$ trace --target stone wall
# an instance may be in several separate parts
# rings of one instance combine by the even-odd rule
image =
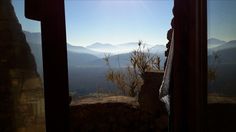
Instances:
[[[101,102],[97,99],[90,98],[82,100],[73,106],[71,106],[71,132],[79,132],[77,131],[84,132],[90,131],[103,132],[128,132],[126,131],[135,132],[168,132],[168,116],[166,111],[165,106],[159,99],[159,88],[162,82],[163,72],[146,72],[145,75],[144,84],[141,89],[139,96],[138,102],[134,99],[136,98],[117,96],[113,96],[108,98],[104,98]],[[129,101],[134,100],[136,101]]]
[[[167,132],[168,130],[168,118],[165,116],[163,116],[156,118],[153,115],[142,110],[137,106],[135,108],[132,104],[124,103],[119,103],[117,102],[113,103],[108,103],[85,104],[82,105],[72,106],[71,107],[71,132],[90,132],[88,131],[95,132],[149,132]]]
[[[36,64],[34,58],[32,54],[29,46],[26,41],[26,39],[21,26],[17,18],[10,0],[0,0],[0,127],[0,132],[13,132],[17,131],[17,128],[27,125],[25,123],[26,118],[30,117],[25,113],[23,104],[31,105],[25,102],[20,102],[22,95],[26,95],[22,92],[28,91],[34,89],[34,85],[38,84],[31,84],[31,86],[24,87],[26,81],[30,79],[35,78],[39,78],[39,77],[36,71]],[[37,87],[35,90],[39,92],[40,95],[42,95],[42,87]],[[40,80],[38,83],[42,83]]]

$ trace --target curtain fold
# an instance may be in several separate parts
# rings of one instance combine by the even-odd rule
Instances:
[[[163,80],[161,85],[159,89],[159,97],[161,101],[165,103],[166,108],[169,114],[170,112],[170,93],[169,95],[170,82],[172,69],[172,65],[174,53],[174,31],[173,29],[171,42],[170,49],[168,55],[166,66],[164,73]]]

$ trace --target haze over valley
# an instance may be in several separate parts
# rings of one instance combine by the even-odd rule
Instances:
[[[116,86],[106,80],[105,75],[108,69],[107,65],[106,65],[104,60],[105,54],[110,54],[110,61],[111,67],[120,70],[125,69],[130,63],[130,56],[132,51],[138,48],[138,42],[129,42],[122,44],[116,45],[99,43],[95,43],[85,47],[79,46],[75,46],[71,44],[67,44],[68,58],[69,85],[71,91],[76,91],[80,95],[84,95],[95,92],[99,89],[103,89],[105,91],[117,91]],[[42,60],[41,35],[40,33],[33,33],[25,31],[26,38],[31,48],[32,52],[35,57],[37,65],[37,70],[43,78],[43,69],[42,64],[43,64]],[[145,44],[145,49],[150,51],[151,55],[158,55],[161,60],[161,66],[163,69],[165,58],[164,53],[166,49],[164,45],[153,44],[153,45],[149,44]]]
[[[71,44],[67,44],[68,55],[69,77],[69,86],[71,91],[74,91],[80,95],[84,95],[95,92],[99,89],[106,91],[117,91],[116,86],[106,80],[105,75],[107,71],[107,67],[103,58],[105,54],[110,54],[110,61],[113,68],[119,69],[123,69],[129,65],[130,54],[134,49],[138,48],[137,42],[128,43],[121,44],[119,45],[115,45],[103,43],[96,43],[89,45],[85,47],[79,46],[74,46]],[[208,41],[208,61],[209,67],[216,69],[216,81],[209,83],[209,92],[220,93],[227,95],[236,95],[236,88],[235,90],[236,83],[234,77],[236,73],[236,59],[236,41],[234,40],[228,42],[214,38],[210,38]],[[41,45],[41,37],[40,33],[35,33],[25,32],[28,43],[29,42],[32,52],[36,59],[37,69],[41,76],[43,76],[42,60]],[[150,53],[154,55],[158,55],[161,59],[161,64],[162,68],[165,60],[164,52],[166,51],[165,45],[151,44],[146,44],[148,49]],[[213,55],[215,53],[220,57],[216,62]]]

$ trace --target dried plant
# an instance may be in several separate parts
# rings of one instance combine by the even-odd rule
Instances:
[[[130,59],[130,65],[128,66],[127,67],[125,71],[119,70],[115,70],[111,67],[110,62],[110,56],[109,54],[105,55],[104,61],[108,67],[108,71],[106,75],[107,80],[111,81],[112,82],[122,91],[124,95],[128,95],[133,97],[136,96],[140,89],[143,83],[144,77],[145,72],[154,71],[159,71],[160,69],[160,57],[156,56],[154,56],[148,51],[150,50],[145,51],[145,46],[142,41],[139,41],[138,44],[138,49],[133,51],[131,54]]]

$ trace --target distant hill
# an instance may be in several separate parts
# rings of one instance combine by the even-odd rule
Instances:
[[[114,68],[124,67],[128,67],[126,66],[131,65],[130,63],[130,59],[131,53],[126,53],[122,54],[114,55],[110,56],[109,60],[110,62],[110,66]],[[103,67],[107,67],[104,60],[102,59],[97,59],[97,60],[89,62],[87,65],[94,66]],[[159,56],[161,60],[161,64],[160,64],[162,68],[164,67],[164,63],[166,58],[165,58],[164,54],[155,54],[151,53],[151,56],[155,56],[155,55]]]
[[[107,81],[105,76],[108,69],[103,59],[104,55],[102,52],[95,51],[81,46],[74,46],[70,44],[67,44],[68,54],[68,65],[69,81],[69,85],[70,91],[75,91],[79,95],[84,95],[95,92],[99,89],[102,89],[106,91],[116,91],[117,89],[115,85]],[[119,68],[116,70],[123,70],[129,63],[131,51],[130,49],[136,49],[138,45],[135,43],[126,43],[115,46],[103,45],[98,46],[97,44],[92,46],[94,49],[97,45],[100,49],[103,46],[107,46],[111,48],[122,49],[127,49],[129,50],[122,50],[122,52],[127,52],[121,54],[115,55],[111,55],[110,62],[113,68]],[[25,32],[26,36],[33,54],[35,58],[37,65],[37,70],[43,78],[43,67],[42,56],[41,37],[41,33],[35,33]],[[162,53],[156,52],[154,48],[151,50],[160,55],[163,60],[164,58],[164,52]],[[160,62],[163,66],[164,61]]]
[[[106,81],[105,75],[107,71],[107,68],[103,59],[104,53],[100,52],[87,48],[79,46],[74,46],[69,44],[67,45],[68,53],[69,79],[70,90],[75,91],[79,93],[79,95],[85,95],[92,92],[96,92],[97,88],[102,88],[113,91],[117,88],[114,85]],[[217,39],[212,38],[208,40],[208,53],[214,52],[219,56],[218,62],[214,62],[214,58],[212,54],[208,54],[208,61],[209,67],[216,68],[216,81],[209,83],[208,88],[210,92],[218,93],[228,95],[236,96],[236,81],[235,77],[236,73],[236,40],[231,41],[227,42]],[[126,67],[129,63],[131,49],[136,49],[138,45],[136,46],[137,43],[127,43],[114,46],[109,44],[97,44],[91,46],[94,48],[102,48],[108,47],[117,53],[116,55],[112,54],[110,57],[110,62],[112,67],[116,68],[121,67]],[[37,70],[42,77],[43,75],[41,37],[41,33],[33,33],[25,31],[26,38],[29,43],[32,52],[35,58],[37,65]],[[161,60],[161,64],[162,68],[165,60],[164,52],[167,48],[163,45],[156,45],[152,47],[150,46],[149,50],[152,55],[156,55],[160,56]],[[120,53],[124,51],[126,53]]]
[[[232,64],[236,63],[236,40],[232,40],[234,41],[230,41],[217,47],[210,49],[213,51],[219,56],[219,60],[221,64],[224,63],[234,63]],[[208,57],[211,61],[212,59],[213,58],[210,58],[214,56],[210,56]]]
[[[112,53],[117,52],[116,49],[117,51],[117,47],[110,44],[106,44],[100,43],[97,42],[97,43],[92,44],[88,46],[86,46],[86,48],[91,50],[94,51],[104,53]]]
[[[111,44],[109,44],[97,43],[99,42],[92,44],[86,47],[87,48],[91,50],[99,52],[112,54],[115,55],[113,54],[118,54],[123,53],[128,51],[124,51],[122,50],[117,46],[115,46]]]
[[[225,41],[214,38],[210,38],[209,40],[208,38],[208,48],[213,48],[221,45],[227,42]]]
[[[119,47],[121,49],[128,49],[129,51],[130,52],[139,48],[138,42],[131,42],[127,43],[119,44],[116,46]],[[154,45],[146,44],[148,43],[143,43],[142,47],[143,45],[145,49],[148,49],[152,47]]]
[[[138,42],[128,42],[130,43],[125,43],[114,45],[110,44],[96,43],[93,44],[86,47],[87,48],[91,50],[105,53],[111,53],[113,55],[128,53],[133,51],[137,49],[138,49],[139,45],[138,47]],[[153,46],[149,44],[143,44],[145,45],[145,49],[149,49]]]
[[[37,44],[41,44],[41,40],[42,42],[41,37],[41,33],[37,32],[31,33],[33,32],[24,31],[24,33],[26,37],[27,42]]]
[[[154,46],[149,49],[151,53],[158,54],[163,54],[164,56],[164,54],[167,49],[165,45],[156,45]]]
[[[210,92],[213,92],[225,95],[236,96],[236,81],[235,77],[236,73],[236,40],[233,40],[210,49],[213,51],[217,54],[218,58],[219,59],[215,60],[213,55],[208,55],[208,64],[210,68],[212,68],[216,69],[216,80],[211,83],[209,83],[209,88]]]
[[[87,54],[93,55],[100,58],[102,58],[106,55],[104,53],[95,51],[85,48],[81,46],[74,46],[70,44],[67,44],[67,48],[68,52],[78,53]]]
[[[105,49],[103,48],[107,49],[105,48],[109,49],[114,48],[116,47],[111,44],[105,44],[97,42],[95,43],[90,45],[85,48],[96,49]]]
[[[93,55],[84,53],[70,52],[68,52],[68,64],[70,69],[70,66],[82,66],[86,67],[88,65],[85,65],[89,62],[99,59],[99,58]]]
[[[225,41],[214,38],[210,38],[209,40],[208,38],[208,55],[212,55],[214,51],[214,47],[215,48],[219,46],[223,45],[227,42]]]
[[[126,54],[122,54],[110,56],[109,60],[110,62],[111,67],[115,68],[124,67],[128,67],[126,66],[130,65],[129,59],[130,61],[130,54],[132,53],[124,53]],[[91,65],[99,67],[107,67],[105,62],[103,58],[102,59],[98,59],[90,62],[86,65]]]

